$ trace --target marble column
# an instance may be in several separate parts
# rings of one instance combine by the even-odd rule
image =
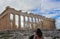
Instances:
[[[32,20],[32,29],[34,29],[33,22],[33,16],[31,20]]]
[[[36,22],[36,17],[35,19],[35,24]]]
[[[8,15],[8,22],[7,26],[9,27],[7,27],[10,31],[11,27],[11,24],[10,13]]]
[[[12,29],[15,29],[16,28],[15,23],[15,15],[13,13],[13,24]]]
[[[25,16],[23,16],[24,20],[23,18],[24,23],[23,21],[24,27],[25,28],[26,27],[25,24]]]
[[[18,29],[21,29],[21,22],[20,15],[17,16],[19,16],[18,21]]]
[[[43,20],[41,18],[41,23],[42,29],[43,31]]]
[[[41,23],[39,18],[38,17],[39,27],[41,30]]]
[[[33,18],[33,22],[34,24],[33,25],[35,30],[36,25],[35,24],[35,18]]]
[[[39,19],[38,17],[38,21],[39,23]]]
[[[39,17],[38,19],[38,28],[42,27],[40,26]]]
[[[35,19],[35,30],[37,26],[36,21],[36,17]]]
[[[29,15],[28,17],[28,23],[29,21]]]
[[[26,26],[30,28],[29,29],[31,28],[30,25],[29,21],[30,23],[29,19],[29,15],[28,17],[28,20],[27,25],[29,26]]]

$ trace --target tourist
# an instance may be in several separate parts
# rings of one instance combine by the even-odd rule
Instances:
[[[43,36],[41,31],[38,27],[38,29],[36,29],[33,35],[28,38],[30,39],[43,39]]]

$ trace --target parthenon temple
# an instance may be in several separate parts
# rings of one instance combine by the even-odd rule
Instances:
[[[18,11],[12,8],[10,8],[9,6],[7,7],[6,8],[0,15],[0,30],[13,30],[20,29],[18,30],[23,29],[23,30],[28,29],[33,29],[40,28],[42,30],[46,30],[44,29],[48,30],[52,30],[56,28],[55,25],[55,20],[50,18],[47,18],[43,16],[31,13],[25,12],[24,12],[21,10]]]

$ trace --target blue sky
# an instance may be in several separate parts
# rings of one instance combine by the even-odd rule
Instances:
[[[0,0],[0,13],[4,11],[2,10],[4,10],[6,6],[9,6],[16,9],[17,10],[24,10],[28,12],[32,12],[36,14],[39,14],[48,18],[52,18],[56,19],[56,25],[57,29],[60,29],[60,0]]]

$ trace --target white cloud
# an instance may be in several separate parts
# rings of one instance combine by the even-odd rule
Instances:
[[[56,2],[52,2],[52,0],[42,0],[41,7],[42,7],[41,10],[44,11],[48,11],[54,9],[60,9],[60,3]]]
[[[7,0],[9,2],[13,0]]]
[[[17,10],[21,10],[19,9],[23,10],[27,10],[27,11],[35,8],[40,6],[40,0],[0,0],[0,7],[2,7],[1,10],[3,7],[10,6],[16,8]]]
[[[54,2],[50,2],[50,0],[0,0],[1,2],[0,1],[0,6],[5,7],[3,6],[8,6],[8,5],[15,8],[19,10],[19,9],[24,10],[28,10],[26,11],[33,9],[37,7],[41,9],[42,12],[46,12],[52,9],[60,9],[60,7],[59,3]]]
[[[48,18],[51,18],[58,15],[56,14],[41,14],[44,16]]]

